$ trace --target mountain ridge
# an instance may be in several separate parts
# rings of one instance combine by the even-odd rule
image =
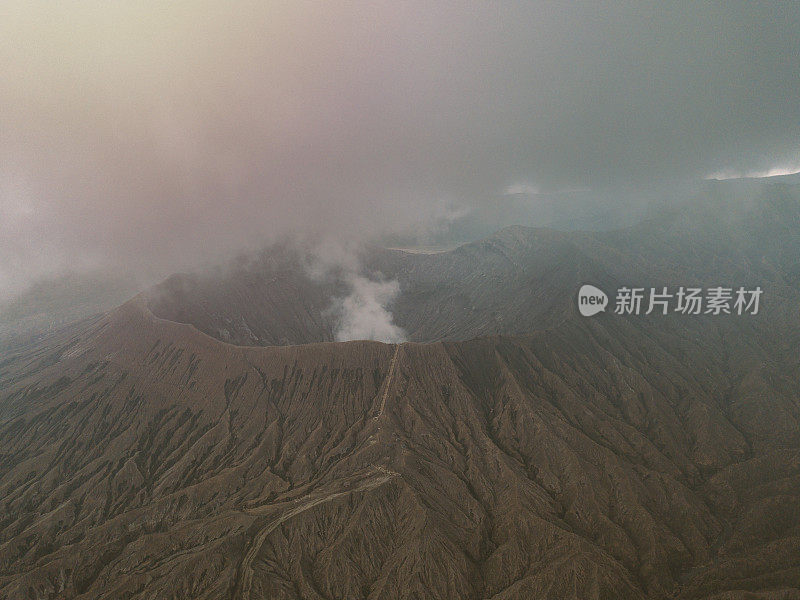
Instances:
[[[766,289],[761,312],[754,316],[577,314],[577,285],[591,281],[610,291],[620,283],[672,282],[670,268],[646,269],[648,253],[622,257],[613,231],[604,245],[565,233],[567,246],[586,244],[571,256],[554,232],[542,246],[524,229],[511,229],[446,258],[392,262],[378,252],[373,263],[418,285],[393,307],[400,315],[416,302],[422,313],[416,330],[441,339],[390,344],[368,341],[242,346],[218,339],[195,325],[166,319],[152,311],[149,294],[140,294],[116,309],[14,349],[0,363],[0,598],[96,599],[109,598],[447,599],[594,598],[738,600],[800,597],[800,373],[797,290],[791,283],[792,228],[778,227],[761,260],[747,249],[730,260],[713,236],[668,251],[684,251],[690,282],[734,280],[747,272]],[[525,333],[509,335],[495,325],[505,320]],[[271,283],[269,271],[242,284]],[[484,318],[502,304],[502,321]],[[450,327],[469,339],[445,339]],[[591,258],[577,265],[563,263],[570,256]],[[646,233],[653,250],[665,243]],[[473,305],[476,317],[460,316]]]
[[[166,453],[178,459],[167,459],[168,470],[159,469],[158,461],[138,462],[132,455],[120,468],[111,468],[107,476],[120,482],[129,481],[127,494],[132,494],[141,475],[145,491],[150,484],[154,506],[168,506],[194,489],[190,494],[205,494],[198,497],[207,499],[199,504],[191,500],[184,505],[199,515],[208,514],[204,519],[222,519],[220,522],[231,530],[231,537],[220,533],[216,543],[228,548],[224,553],[245,557],[252,551],[251,560],[263,564],[272,564],[278,557],[267,558],[262,549],[253,550],[246,540],[258,535],[254,532],[269,529],[263,539],[281,538],[298,527],[309,536],[304,544],[310,549],[321,540],[322,532],[311,525],[314,522],[305,520],[306,515],[317,515],[314,519],[327,514],[326,510],[348,505],[351,499],[357,499],[362,510],[376,510],[380,506],[383,512],[389,505],[385,504],[391,497],[393,504],[401,498],[404,506],[414,514],[423,515],[431,510],[437,515],[434,522],[448,523],[453,516],[463,510],[485,514],[483,518],[490,518],[498,532],[505,532],[506,537],[513,530],[525,532],[534,524],[538,524],[521,538],[508,538],[517,540],[509,548],[498,540],[491,542],[492,536],[488,532],[473,538],[481,529],[466,522],[449,529],[452,526],[442,525],[444,530],[434,529],[434,540],[437,540],[429,551],[435,553],[419,555],[413,548],[424,548],[425,545],[414,529],[408,530],[410,546],[395,547],[376,532],[359,531],[358,538],[374,535],[385,546],[381,552],[390,552],[386,557],[395,556],[395,559],[386,558],[388,571],[383,576],[369,580],[384,591],[374,597],[408,597],[408,594],[427,594],[429,597],[488,597],[488,592],[497,597],[520,597],[532,594],[551,594],[552,597],[661,597],[676,584],[670,583],[672,576],[663,573],[667,563],[677,560],[676,564],[692,564],[685,550],[679,550],[682,545],[690,549],[697,557],[709,556],[712,540],[725,529],[720,516],[713,516],[719,509],[700,508],[712,500],[704,500],[698,505],[697,492],[690,491],[697,485],[722,477],[726,469],[749,464],[749,461],[768,461],[772,469],[783,468],[790,478],[783,486],[790,491],[800,475],[796,441],[789,440],[789,445],[772,442],[749,459],[747,446],[736,440],[735,429],[727,431],[724,418],[709,397],[684,413],[696,423],[693,436],[704,430],[707,441],[693,452],[701,452],[689,460],[680,440],[686,435],[677,433],[686,427],[686,417],[666,416],[675,409],[668,406],[677,399],[680,386],[690,385],[691,379],[682,379],[683,375],[665,387],[666,379],[653,389],[638,373],[645,373],[651,368],[627,351],[621,355],[634,362],[624,368],[617,357],[621,351],[614,351],[613,346],[599,352],[600,357],[607,356],[610,377],[625,377],[616,384],[580,384],[582,378],[568,374],[577,368],[577,372],[592,373],[586,381],[601,381],[596,378],[603,370],[590,366],[596,359],[589,359],[597,347],[591,337],[599,334],[604,342],[607,338],[602,332],[607,326],[613,329],[623,326],[624,329],[634,325],[614,318],[578,322],[566,329],[543,331],[522,337],[489,336],[465,342],[389,345],[377,342],[344,342],[289,347],[233,347],[194,330],[193,327],[157,319],[148,313],[140,301],[128,303],[105,320],[93,325],[94,334],[89,344],[87,339],[65,340],[66,349],[60,362],[43,368],[53,373],[44,379],[54,380],[52,386],[66,376],[71,380],[55,395],[53,404],[43,404],[40,408],[43,412],[64,410],[75,402],[66,399],[75,394],[86,395],[93,389],[118,390],[117,392],[105,392],[83,407],[92,414],[117,397],[122,401],[127,396],[126,405],[130,406],[130,392],[123,394],[118,379],[125,383],[128,377],[135,377],[131,390],[142,386],[140,393],[151,400],[148,401],[149,408],[144,408],[149,420],[155,425],[160,412],[167,410],[167,415],[173,414],[166,423],[156,426],[161,445],[168,442],[164,436],[170,430],[176,441],[183,439],[182,430],[194,419],[196,428],[202,421],[209,423],[197,431],[206,431],[196,442],[182,444]],[[604,514],[606,509],[583,504],[573,492],[563,495],[579,482],[560,468],[553,472],[553,458],[574,453],[579,446],[587,448],[581,452],[590,452],[578,464],[579,471],[602,472],[611,469],[610,473],[622,468],[619,476],[630,485],[636,482],[633,488],[645,493],[641,487],[646,479],[639,479],[650,472],[650,476],[667,477],[671,486],[677,485],[669,494],[674,498],[666,501],[668,505],[688,493],[680,502],[689,502],[697,515],[707,514],[703,519],[707,523],[701,526],[699,521],[691,526],[707,532],[691,543],[690,529],[685,530],[670,518],[668,527],[683,532],[676,538],[670,533],[665,539],[683,540],[666,554],[656,550],[658,536],[653,541],[646,559],[637,559],[623,552],[628,543],[616,532],[619,525],[607,525],[596,531],[611,527],[604,535],[613,535],[598,546],[598,541],[590,541],[598,533],[590,534],[595,526],[590,524]],[[135,539],[125,543],[119,558],[102,559],[96,579],[84,583],[76,566],[69,567],[68,556],[80,556],[86,552],[61,554],[62,558],[54,561],[71,574],[63,576],[74,586],[73,591],[83,590],[76,597],[120,597],[122,593],[134,593],[140,584],[134,583],[142,579],[128,576],[115,577],[118,583],[111,585],[110,573],[119,568],[118,561],[142,560],[147,564],[147,555],[166,551],[165,557],[170,556],[168,549],[158,550],[160,542],[155,541],[166,534],[136,528]],[[525,545],[555,534],[554,541],[563,551],[571,547],[576,557],[583,557],[573,567],[579,569],[582,580],[588,573],[595,572],[587,581],[591,586],[572,596],[563,585],[579,572],[557,568],[555,571],[534,575],[531,571],[514,587],[510,580],[502,584],[503,575],[496,579],[488,574],[497,569],[487,566],[499,560],[500,564],[518,564],[514,569],[521,568],[521,564],[515,562],[533,550],[511,550],[511,547],[528,539]],[[292,440],[276,464],[264,473],[271,473],[265,480],[267,488],[273,491],[258,490],[252,483],[259,480],[251,476],[242,479],[240,484],[234,474],[253,462],[261,450],[252,455],[245,452],[250,443],[245,443],[247,439],[259,440],[254,424],[246,425],[247,419],[234,413],[252,412],[254,406],[264,403],[266,410],[277,410],[283,417],[284,435],[289,435]],[[585,404],[593,396],[602,404],[604,395],[617,393],[612,390],[631,386],[646,394],[666,394],[674,399],[654,413],[660,415],[654,422],[669,426],[671,434],[653,432],[643,435],[635,432],[647,422],[634,415],[643,408],[633,409],[640,403],[635,394],[621,404],[620,409],[632,402],[625,411],[608,422],[615,423],[615,419],[624,419],[607,430],[597,426],[604,421],[595,420],[602,414],[608,413],[606,420],[619,409],[611,409],[613,403],[584,423],[585,418],[580,416],[593,403]],[[222,561],[219,574],[227,582],[223,589],[191,570],[182,575],[188,586],[184,591],[185,597],[246,597],[241,563]],[[263,579],[267,573],[257,571],[248,580],[247,588],[252,594],[267,594],[270,597],[295,597],[288,587],[282,592],[273,586],[287,576],[289,581],[294,580],[305,590],[299,597],[313,596],[310,575],[299,572],[279,576],[277,571]],[[503,511],[505,505],[493,494],[489,495],[488,478],[504,487],[521,476],[520,484],[527,481],[521,489],[528,489],[525,493],[534,495],[522,502],[522,497],[507,505],[505,510],[520,517],[527,514],[525,525],[519,520],[514,525],[501,519],[497,511]],[[19,418],[32,419],[23,416],[27,412],[30,416],[31,402],[36,397],[36,388],[29,388],[30,381],[18,380],[13,387],[26,391],[22,396],[5,397],[3,414],[8,415],[8,409],[27,396],[27,407],[10,420],[5,417],[0,431],[7,440],[10,432],[17,431],[20,436]],[[223,466],[233,458],[225,459],[227,445],[235,444],[227,453],[240,454],[243,464],[235,461],[214,476],[213,459],[209,458],[205,468],[213,470],[192,483],[192,473],[198,466],[192,467],[193,461],[201,460],[198,445],[211,443],[215,449],[210,456],[217,456]],[[469,547],[478,544],[472,552],[474,557],[458,568],[455,563],[446,562],[450,570],[435,575],[429,570],[441,562],[440,552],[450,553],[444,548]],[[415,557],[421,586],[407,585],[405,576],[393,575],[393,560],[400,560],[400,556]],[[310,385],[309,391],[323,381],[336,381],[342,392],[318,396],[319,392],[315,392],[314,401],[303,399],[304,392],[293,386]],[[277,525],[269,517],[248,516],[248,512],[265,503],[269,514],[280,514],[287,502],[291,505],[296,500],[305,508],[277,518],[283,519]],[[110,516],[117,515],[113,518],[136,519],[137,514],[147,514],[150,504],[146,503],[141,508],[121,510],[120,500],[106,500]],[[390,392],[383,412],[380,411],[380,399],[385,390],[382,387],[390,371],[395,348],[401,348],[397,362],[397,381],[392,384],[396,391]],[[477,581],[483,582],[476,589],[469,577],[463,578],[472,568],[467,566],[472,560],[489,561]],[[221,500],[222,517],[213,517],[207,512],[216,505],[211,498],[228,488],[228,492],[241,500]],[[171,535],[191,535],[192,528],[186,529],[193,520],[180,519],[170,526]],[[38,588],[44,594],[48,588],[35,574],[54,569],[53,559],[34,568],[30,577],[40,582]],[[165,595],[168,588],[176,595],[173,581],[169,583],[176,573],[165,580],[156,576],[149,593],[160,588]],[[327,586],[336,581],[344,582],[340,574],[341,565],[327,575],[315,574],[318,581],[327,581]],[[714,493],[719,497],[714,501],[722,506],[733,501],[730,492],[716,484]],[[537,445],[512,440],[523,433],[529,437],[535,431],[544,436]],[[695,580],[695,589],[702,589],[703,578],[708,577],[708,568],[697,571],[689,578],[690,585]],[[600,492],[603,488],[596,474],[588,477],[594,490],[590,497],[603,497],[607,492]],[[328,422],[319,429],[320,425],[299,425],[312,414],[314,419],[328,415],[323,422]],[[491,458],[491,463],[500,468],[500,475],[492,476],[485,466],[476,467]],[[668,514],[659,509],[656,514],[660,515],[653,525],[665,535],[664,524],[658,524]],[[193,559],[198,565],[209,564],[204,551],[198,555],[195,549]],[[275,431],[282,419],[265,422],[264,432]],[[334,379],[330,379],[332,371],[323,376],[320,366],[327,365],[328,370],[344,368]],[[790,536],[783,562],[792,556],[794,544]],[[346,555],[365,560],[354,547],[349,546]],[[712,388],[694,386],[699,397],[709,394]],[[13,589],[0,576],[0,589],[8,594]],[[189,408],[192,415],[181,425],[178,416]],[[461,477],[465,477],[463,481],[449,470],[462,464],[456,470],[467,469]],[[591,564],[604,564],[604,576],[589,567]],[[439,509],[425,508],[419,503],[424,497],[426,504],[436,499],[432,506],[440,506]],[[165,565],[181,565],[179,554],[170,559]],[[600,460],[600,471],[585,460],[592,455],[592,461]],[[567,529],[565,533],[557,533],[564,526],[557,525],[560,521],[567,518]],[[191,354],[203,355],[202,363],[193,367],[195,360]],[[351,380],[353,366],[358,365],[359,379]],[[0,549],[8,561],[10,549],[6,543]],[[297,439],[290,432],[294,425],[301,428]],[[467,509],[473,501],[468,499],[477,493],[479,503]],[[180,395],[170,400],[171,390],[184,390]],[[137,361],[148,363],[147,370],[137,369]],[[107,361],[107,365],[88,368],[99,360]],[[644,471],[638,475],[635,466],[642,461]],[[85,447],[72,450],[80,455],[89,451]],[[765,502],[783,502],[785,507],[794,507],[779,498]],[[286,404],[286,393],[296,397],[293,402]],[[479,550],[481,544],[489,544],[494,550]],[[133,370],[137,375],[122,376],[122,371]],[[382,587],[376,583],[384,576],[389,576]],[[620,340],[632,339],[631,335],[613,336]],[[604,554],[596,554],[599,550],[617,558],[602,558]],[[538,456],[527,454],[537,447],[540,448]],[[198,403],[188,402],[190,398],[206,398]],[[634,495],[628,501],[630,507],[643,500],[633,501]],[[274,398],[275,409],[269,409],[270,397]],[[146,483],[151,476],[146,474],[152,469],[153,484]],[[331,500],[317,503],[317,499],[331,496]],[[291,372],[304,374],[294,381]],[[5,470],[2,478],[8,482],[9,473]],[[649,568],[662,575],[648,575]],[[113,485],[107,493],[114,499]],[[42,381],[41,374],[34,376],[34,381]],[[533,404],[523,398],[538,398]],[[556,530],[548,520],[556,519]],[[34,431],[43,425],[29,425]],[[692,480],[696,483],[680,492]],[[191,371],[194,374],[186,381],[186,374]],[[798,567],[788,573],[793,578]],[[660,358],[656,364],[669,364]],[[192,377],[198,378],[194,386],[191,385]],[[701,470],[711,468],[707,476]],[[735,526],[731,529],[731,537],[737,530]],[[500,567],[499,574],[510,567]],[[49,585],[56,594],[55,583]],[[75,522],[80,530],[82,520]],[[123,588],[114,587],[125,581]],[[195,594],[200,588],[205,595]],[[193,585],[202,585],[193,592]],[[558,441],[561,436],[568,435],[563,441]],[[2,464],[9,465],[7,456]],[[774,419],[770,419],[770,426],[774,427]],[[545,557],[555,550],[545,551]],[[467,447],[462,445],[474,438]],[[177,503],[169,510],[175,512]],[[621,527],[625,532],[631,525]],[[696,594],[685,597],[704,597]],[[656,401],[654,408],[664,401]],[[286,482],[294,482],[286,489]],[[8,484],[0,489],[8,491]],[[262,587],[272,580],[270,587]],[[553,438],[554,432],[563,431]],[[631,441],[640,440],[630,447]],[[554,385],[552,393],[546,391]],[[681,372],[680,369],[672,369],[672,372]],[[610,465],[623,461],[613,468]],[[186,483],[179,483],[190,476]],[[127,496],[127,502],[135,501]],[[95,384],[91,381],[101,377]],[[82,504],[85,510],[87,499]],[[289,456],[296,457],[289,462]],[[544,590],[550,585],[550,592]],[[351,589],[348,594],[357,593]],[[141,540],[147,539],[146,546]],[[101,442],[108,447],[109,442]],[[610,443],[610,448],[602,449]],[[236,492],[244,484],[242,491]],[[366,386],[363,392],[357,391]],[[58,428],[52,432],[57,435]],[[612,375],[616,371],[621,375]],[[743,526],[749,526],[749,520]],[[461,540],[454,546],[455,540]],[[331,437],[331,432],[338,431]]]

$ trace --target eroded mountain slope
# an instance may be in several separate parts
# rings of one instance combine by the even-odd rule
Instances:
[[[279,252],[214,276],[174,278],[106,315],[76,324],[39,340],[11,345],[0,359],[0,598],[280,598],[457,599],[598,598],[779,599],[800,598],[800,325],[797,260],[800,244],[800,205],[797,186],[766,186],[758,201],[731,198],[722,184],[706,202],[617,232],[574,234],[516,227],[444,254],[420,255],[374,249],[361,260],[365,275],[397,279],[401,289],[391,311],[413,340],[439,341],[394,345],[364,342],[269,346],[331,339],[330,299],[348,292],[340,278],[307,278],[292,252]],[[764,293],[758,316],[598,315],[586,320],[575,313],[575,291],[588,281],[612,293],[619,286],[762,286]]]
[[[739,327],[736,321],[702,320],[679,336],[666,323],[605,316],[522,337],[488,337],[468,342],[389,345],[367,342],[276,348],[243,348],[217,342],[189,326],[156,319],[138,298],[98,321],[78,326],[56,342],[7,357],[2,364],[0,495],[0,598],[657,598],[751,597],[795,598],[800,580],[800,455],[797,363],[785,360],[778,327],[770,344],[742,343],[726,356],[716,346]]]

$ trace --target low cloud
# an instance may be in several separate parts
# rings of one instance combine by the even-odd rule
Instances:
[[[791,175],[800,173],[800,160],[792,163],[778,165],[764,169],[748,171],[739,171],[732,169],[724,169],[710,174],[704,179],[715,180],[721,180],[745,178],[761,178]]]
[[[796,60],[800,3],[562,3],[391,3],[173,2],[38,2],[7,0],[0,19],[0,116],[0,297],[18,290],[43,274],[106,268],[148,280],[217,262],[290,233],[367,240],[390,234],[434,238],[466,209],[478,216],[504,193],[592,188],[614,197],[618,187],[699,178],[724,169],[739,173],[766,170],[797,157],[800,134],[800,61]]]

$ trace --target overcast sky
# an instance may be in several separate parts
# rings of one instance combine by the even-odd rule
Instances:
[[[613,186],[800,167],[800,2],[587,3],[387,2],[380,6],[334,2],[3,1],[0,17],[0,297],[44,272],[97,266],[148,267],[152,273],[183,268],[262,241],[277,232],[306,231],[362,236],[426,225],[510,190],[609,189]]]

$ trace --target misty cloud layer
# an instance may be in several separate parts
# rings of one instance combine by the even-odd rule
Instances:
[[[39,275],[64,269],[113,267],[151,277],[209,262],[289,232],[362,240],[387,233],[435,230],[461,211],[483,206],[509,190],[612,189],[616,186],[704,177],[714,173],[767,171],[800,165],[799,3],[568,3],[565,7],[535,3],[388,3],[381,7],[349,3],[177,2],[12,2],[0,8],[0,227],[0,297],[21,288]]]

